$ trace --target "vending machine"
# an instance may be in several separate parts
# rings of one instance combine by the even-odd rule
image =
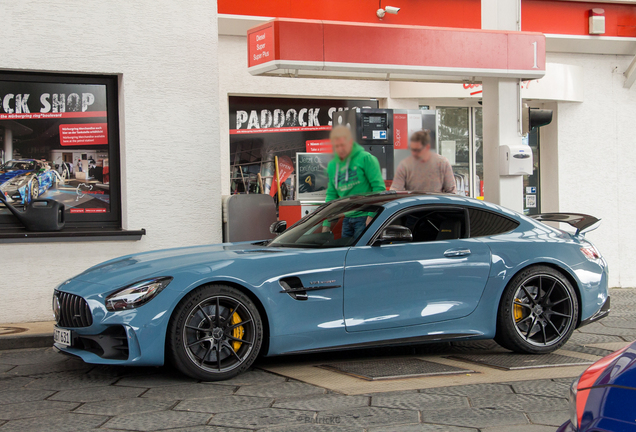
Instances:
[[[350,110],[334,113],[334,125],[346,125],[352,130],[355,141],[359,144],[367,151],[377,157],[380,163],[383,179],[388,180],[393,178],[394,171],[393,148],[393,110],[389,109],[363,109],[358,108]]]

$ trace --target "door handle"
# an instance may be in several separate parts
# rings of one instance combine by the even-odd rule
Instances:
[[[445,257],[460,257],[467,256],[471,254],[471,250],[469,249],[455,249],[457,250],[450,249],[452,250],[447,250],[444,254]]]

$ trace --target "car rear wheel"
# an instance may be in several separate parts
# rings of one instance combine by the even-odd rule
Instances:
[[[168,355],[174,365],[185,374],[197,379],[212,381],[229,379],[248,369],[257,357],[262,343],[263,331],[263,324],[258,310],[251,300],[239,290],[225,285],[206,285],[188,294],[175,309],[169,325],[167,341]]]
[[[578,320],[578,301],[577,296],[571,284],[563,274],[553,268],[545,266],[533,266],[524,270],[514,277],[505,289],[499,308],[496,341],[505,348],[521,353],[540,354],[555,351],[567,342],[575,328]]]

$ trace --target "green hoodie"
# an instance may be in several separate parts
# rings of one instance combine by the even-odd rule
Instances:
[[[326,202],[339,198],[372,192],[379,192],[387,190],[382,176],[379,162],[377,158],[364,150],[364,148],[354,141],[352,150],[348,157],[343,160],[336,155],[328,164],[327,171],[329,182],[326,194]]]

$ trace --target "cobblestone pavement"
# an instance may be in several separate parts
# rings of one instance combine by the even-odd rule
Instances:
[[[202,383],[186,378],[169,368],[125,368],[87,365],[77,360],[55,353],[50,349],[0,351],[0,432],[41,432],[130,431],[219,432],[249,430],[288,432],[338,431],[399,432],[534,432],[553,431],[567,419],[567,393],[572,378],[541,379],[541,370],[528,370],[528,381],[469,385],[351,396],[334,393],[318,387],[255,369],[229,381],[217,383]],[[630,342],[636,339],[636,290],[612,290],[613,311],[609,318],[578,330],[568,344],[567,349],[599,356],[609,354],[608,350],[588,345],[609,342]]]

